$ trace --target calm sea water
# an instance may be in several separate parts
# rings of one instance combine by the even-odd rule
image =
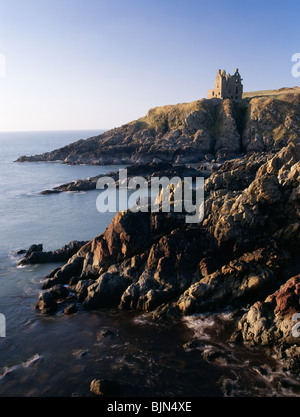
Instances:
[[[14,163],[18,156],[37,154],[55,149],[79,139],[101,133],[91,131],[75,132],[0,133],[0,312],[6,316],[6,337],[0,339],[0,396],[90,396],[89,385],[93,378],[109,378],[121,382],[121,395],[128,396],[279,396],[300,395],[299,384],[271,358],[258,351],[251,351],[244,347],[232,347],[227,342],[233,323],[229,314],[195,316],[173,324],[154,324],[141,314],[112,311],[87,312],[82,311],[71,317],[60,314],[53,317],[40,316],[34,307],[41,289],[41,279],[60,264],[41,265],[18,268],[17,264],[21,257],[15,254],[18,249],[26,249],[33,243],[43,243],[45,250],[54,250],[73,240],[88,240],[103,232],[112,219],[113,214],[99,214],[96,209],[97,190],[84,193],[65,193],[43,196],[40,192],[66,182],[116,170],[119,166],[69,166],[57,163]],[[210,349],[216,348],[224,353],[216,363],[209,363],[203,360],[198,350],[183,349],[183,345],[193,336]],[[101,332],[109,328],[114,336],[106,338],[101,337]]]

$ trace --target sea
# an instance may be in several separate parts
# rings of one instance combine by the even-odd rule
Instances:
[[[90,384],[93,379],[108,379],[118,382],[121,388],[120,397],[287,397],[300,395],[300,381],[296,379],[268,352],[243,346],[232,345],[229,341],[235,322],[232,311],[191,316],[175,322],[156,323],[145,314],[115,310],[86,311],[82,310],[70,317],[61,313],[54,316],[43,316],[34,308],[41,290],[41,280],[61,263],[18,267],[21,256],[18,251],[27,249],[33,244],[43,244],[44,250],[55,250],[74,240],[90,240],[104,232],[113,217],[114,213],[98,213],[96,206],[98,191],[76,192],[42,195],[41,191],[72,181],[118,170],[121,166],[66,165],[58,162],[20,163],[15,162],[19,156],[40,154],[101,133],[96,131],[18,132],[0,133],[0,318],[5,322],[5,337],[0,337],[0,397],[91,397]],[[203,351],[208,359],[203,360]]]

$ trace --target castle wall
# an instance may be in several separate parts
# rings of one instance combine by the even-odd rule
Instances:
[[[242,80],[237,68],[233,76],[231,76],[224,71],[218,70],[215,82],[215,88],[208,91],[208,98],[217,98],[224,99],[228,98],[231,99],[238,100],[242,99],[243,90],[243,86],[241,82]]]

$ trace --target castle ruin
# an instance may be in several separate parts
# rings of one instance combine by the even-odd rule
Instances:
[[[219,69],[216,77],[215,84],[215,88],[208,90],[208,99],[214,98],[225,99],[241,100],[243,93],[243,88],[242,79],[239,73],[238,69],[236,69],[234,75],[227,74],[225,70],[221,70]]]

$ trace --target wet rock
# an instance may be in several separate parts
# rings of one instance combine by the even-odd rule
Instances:
[[[154,317],[174,317],[225,308],[229,305],[243,308],[256,302],[263,302],[269,294],[273,294],[287,279],[286,270],[294,268],[297,275],[299,268],[300,229],[299,225],[300,141],[296,140],[277,152],[235,159],[217,167],[215,172],[205,184],[205,216],[202,224],[190,225],[185,223],[184,216],[173,213],[143,213],[121,212],[117,214],[105,232],[85,245],[60,269],[45,284],[49,288],[56,284],[69,284],[75,277],[79,278],[76,294],[83,306],[89,309],[106,308],[135,309],[152,312]],[[278,298],[278,309],[276,317],[289,310],[290,301],[297,296],[297,291],[286,288]],[[264,313],[257,304],[251,314],[257,318],[254,331],[259,334],[265,326]],[[273,332],[265,333],[259,343],[268,343]],[[272,313],[265,317],[273,324]],[[282,334],[288,334],[281,329]]]
[[[138,176],[144,177],[150,186],[152,176],[155,176],[159,178],[166,177],[170,178],[177,177],[183,178],[188,177],[195,178],[200,175],[205,178],[209,177],[210,174],[206,172],[200,172],[200,170],[192,167],[188,167],[184,164],[180,165],[177,162],[176,165],[166,162],[152,162],[148,163],[137,163],[126,168],[128,182],[132,178]],[[119,187],[119,171],[115,171],[104,175],[103,174],[83,179],[60,185],[52,190],[45,190],[40,194],[46,195],[54,193],[67,192],[76,192],[94,190],[96,189],[97,181],[101,178],[109,177],[115,180],[117,187]]]
[[[293,333],[293,327],[295,323],[292,319],[294,314],[300,311],[300,275],[290,279],[284,284],[274,293],[269,296],[264,301],[257,302],[252,305],[249,310],[241,319],[238,323],[238,328],[232,336],[231,341],[242,340],[252,346],[265,346],[275,348],[274,356],[285,361],[288,368],[293,371],[299,373],[300,367],[300,338],[295,337]]]
[[[253,345],[270,346],[284,344],[300,344],[299,340],[293,336],[292,329],[295,323],[292,320],[293,315],[300,311],[300,275],[292,278],[282,285],[279,290],[266,298],[264,302],[260,301],[253,304],[248,312],[242,318],[238,324],[238,333],[242,334],[243,340]]]
[[[55,275],[61,268],[56,268],[52,270],[45,278],[46,279],[53,278]]]
[[[41,313],[42,314],[55,314],[58,309],[58,306],[56,301],[52,294],[50,293],[44,292],[46,293],[41,294],[36,305],[36,309],[38,309]]]
[[[205,345],[197,339],[193,338],[184,344],[183,347],[185,351],[198,350],[203,350],[203,349]]]
[[[32,245],[31,245],[27,252],[26,257],[29,257],[32,253],[37,252],[41,252],[43,249],[43,245],[41,244],[34,244]]]
[[[75,358],[79,360],[83,358],[84,358],[89,355],[89,350],[80,349],[75,351],[72,354]]]
[[[275,358],[282,360],[285,365],[286,368],[300,377],[300,348],[299,344],[293,344],[295,345],[287,346],[281,346],[275,354]]]
[[[275,264],[286,261],[288,255],[284,253],[279,253],[269,249],[261,249],[246,254],[224,266],[212,274],[206,276],[194,284],[179,298],[178,303],[179,308],[184,315],[202,312],[217,308],[234,303],[240,299],[249,301],[252,297],[256,297],[258,292],[276,282],[278,277],[277,276]],[[269,259],[270,264],[273,260],[273,269],[264,264],[265,259]]]
[[[96,282],[87,288],[87,296],[83,302],[83,306],[87,309],[108,308],[112,308],[117,307],[120,301],[122,295],[131,283],[132,279],[107,272],[101,276]]]
[[[69,281],[69,286],[71,286],[69,287],[76,286],[80,280],[80,277],[79,277],[73,276],[75,277],[71,277]]]
[[[73,303],[69,305],[64,309],[64,314],[68,315],[72,315],[76,313],[77,311],[78,313],[78,308],[76,304],[77,303]]]
[[[36,309],[41,310],[39,311],[43,314],[53,314],[57,311],[58,307],[57,301],[66,299],[67,298],[69,294],[69,290],[62,285],[55,285],[57,286],[53,286],[50,290],[46,290],[44,293],[40,294],[38,301],[36,305]]]
[[[27,252],[24,258],[19,263],[19,265],[38,264],[48,263],[65,262],[69,260],[73,255],[77,253],[80,248],[84,246],[88,242],[73,241],[59,249],[54,251],[44,252],[42,244],[38,245],[32,245]]]
[[[17,255],[25,254],[28,252],[26,250],[22,249],[20,250],[19,250],[15,253],[17,253]]]
[[[208,346],[210,347],[203,348],[201,354],[202,358],[207,361],[212,362],[222,361],[222,363],[226,362],[226,356],[224,352],[217,348],[213,346]]]
[[[105,379],[95,379],[91,381],[90,387],[90,391],[94,394],[98,396],[118,396],[120,393],[120,384],[117,382]]]
[[[105,339],[110,339],[116,337],[118,333],[115,329],[106,329],[99,331],[97,334],[97,341],[99,341]]]
[[[83,301],[86,297],[88,293],[88,288],[94,284],[95,282],[96,281],[89,279],[91,280],[79,280],[74,289],[78,299],[78,301]]]
[[[136,282],[132,283],[126,290],[122,296],[120,304],[120,308],[125,309],[137,309],[147,311],[152,311],[164,303],[167,302],[181,293],[191,284],[193,273],[196,269],[200,254],[198,245],[204,242],[202,235],[191,229],[185,233],[177,229],[165,236],[152,246],[144,269]]]
[[[48,279],[43,285],[43,289],[48,289],[53,287],[55,285],[60,284],[67,285],[72,277],[72,280],[74,276],[80,276],[81,273],[84,260],[83,258],[79,256],[74,256],[76,257],[70,259],[70,261],[57,271],[52,278]]]

